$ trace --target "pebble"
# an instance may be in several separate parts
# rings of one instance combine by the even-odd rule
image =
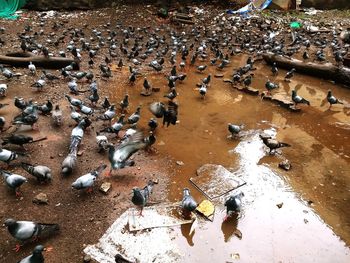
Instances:
[[[44,193],[40,193],[34,197],[32,201],[33,203],[38,204],[48,204],[48,198],[46,194]]]
[[[183,166],[184,164],[184,162],[182,161],[176,161],[176,164],[180,166]]]
[[[110,184],[112,183],[107,182],[103,182],[99,189],[99,190],[105,194],[107,194],[109,190],[110,190],[112,185]]]
[[[90,255],[85,255],[83,259],[83,262],[86,263],[90,262],[91,260],[91,259]]]

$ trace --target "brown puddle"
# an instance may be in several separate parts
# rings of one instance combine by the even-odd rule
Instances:
[[[214,78],[214,73],[223,73],[225,78],[229,78],[233,69],[245,64],[246,56],[232,57],[231,66],[220,72],[211,67],[212,79],[206,98],[202,101],[195,84],[208,75],[208,70],[202,74],[186,69],[187,79],[181,84],[177,84],[179,111],[179,123],[166,129],[161,127],[161,120],[158,121],[156,149],[163,155],[178,161],[182,161],[185,165],[177,167],[169,187],[169,200],[178,201],[182,196],[182,187],[189,187],[198,201],[205,198],[191,186],[188,180],[200,166],[207,163],[220,164],[233,171],[239,171],[242,177],[248,184],[240,189],[245,192],[243,214],[237,221],[221,224],[224,215],[223,206],[216,211],[214,222],[200,224],[193,237],[188,236],[190,225],[179,228],[175,242],[180,246],[191,262],[220,262],[231,261],[239,256],[243,262],[269,262],[273,261],[306,262],[317,259],[318,262],[329,262],[337,258],[337,262],[346,262],[350,260],[349,250],[344,242],[335,235],[329,226],[348,244],[350,244],[350,213],[348,209],[350,164],[349,129],[349,106],[334,106],[329,111],[328,104],[322,104],[328,89],[332,89],[335,96],[349,103],[350,99],[349,91],[325,81],[296,74],[291,83],[283,82],[284,73],[281,69],[276,81],[280,83],[280,91],[289,94],[295,87],[300,95],[310,100],[312,107],[303,107],[301,112],[293,113],[276,105],[269,101],[261,101],[260,96],[252,96],[233,89],[229,84],[223,82],[223,78]],[[166,101],[162,96],[168,92],[167,81],[163,75],[150,75],[146,77],[154,87],[160,87],[161,91],[149,97],[140,96],[143,78],[139,78],[134,87],[124,83],[113,83],[117,86],[110,90],[114,102],[119,103],[127,90],[130,96],[129,115],[136,109],[137,105],[142,104],[140,128],[147,129],[147,123],[151,115],[147,106],[154,101]],[[292,170],[288,172],[277,170],[278,163],[283,159],[279,156],[267,156],[257,134],[265,129],[269,132],[276,133],[279,140],[292,144],[292,148],[283,149],[283,156],[292,162]],[[271,77],[270,69],[259,64],[251,86],[263,91],[267,76]],[[227,122],[245,125],[242,137],[236,140],[228,139]],[[234,234],[236,226],[243,234],[241,241]],[[313,201],[313,209],[303,203],[303,199]],[[283,202],[282,208],[278,209],[276,205]],[[126,69],[122,79],[127,79]]]

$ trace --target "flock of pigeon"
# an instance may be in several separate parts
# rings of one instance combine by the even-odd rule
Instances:
[[[97,150],[102,153],[106,152],[110,166],[107,176],[116,170],[135,165],[135,161],[130,158],[133,154],[142,149],[148,149],[156,142],[157,119],[162,119],[163,126],[176,125],[179,105],[176,100],[178,84],[186,80],[186,74],[178,72],[178,66],[184,73],[191,66],[201,75],[210,67],[223,71],[237,55],[243,53],[250,54],[246,64],[232,72],[232,81],[248,88],[252,83],[254,64],[253,54],[256,58],[266,51],[291,57],[302,50],[305,61],[310,58],[311,47],[319,50],[315,54],[317,60],[327,59],[324,50],[328,47],[332,50],[336,62],[340,63],[349,46],[343,45],[339,39],[339,33],[335,29],[331,33],[331,39],[319,38],[317,33],[310,35],[302,31],[296,34],[292,45],[287,48],[286,37],[276,37],[273,30],[280,30],[286,25],[280,25],[277,29],[260,17],[246,20],[233,16],[227,19],[224,17],[214,18],[215,28],[208,25],[196,25],[177,29],[168,25],[136,27],[129,25],[107,23],[91,29],[87,23],[78,28],[67,28],[64,22],[54,21],[50,22],[43,17],[39,18],[41,30],[34,30],[31,24],[26,24],[23,31],[18,34],[22,51],[41,54],[45,57],[59,56],[63,57],[72,56],[76,61],[60,70],[60,76],[46,70],[42,70],[38,79],[30,86],[40,92],[45,92],[52,82],[65,82],[67,88],[62,94],[62,99],[67,99],[71,110],[70,117],[77,124],[72,130],[68,153],[62,162],[62,175],[67,176],[73,173],[77,163],[77,152],[85,132],[93,122],[109,123],[107,127],[102,127],[96,135]],[[114,63],[121,70],[127,63],[129,68],[128,85],[133,86],[147,68],[156,74],[161,72],[166,76],[169,89],[164,96],[167,102],[155,101],[148,107],[154,116],[148,123],[150,133],[146,136],[136,128],[141,116],[141,105],[127,117],[129,109],[129,95],[125,94],[119,105],[111,103],[107,97],[101,100],[98,78],[107,81],[113,77],[111,68]],[[64,126],[63,112],[59,104],[55,104],[49,99],[42,106],[32,99],[14,97],[14,105],[19,109],[19,113],[10,123],[15,126],[28,125],[35,129],[40,115],[51,116],[54,126]],[[59,230],[59,225],[7,219],[5,224],[10,234],[23,244],[43,236],[49,236]],[[34,141],[32,137],[20,134],[15,131],[3,137],[3,142],[0,151],[0,160],[8,165],[13,161],[26,155],[24,145]],[[100,165],[94,170],[76,179],[72,184],[72,188],[91,192],[96,180],[107,167],[106,163]],[[49,167],[21,162],[21,167],[41,183],[49,183],[52,178],[52,172]],[[151,179],[143,189],[134,188],[131,201],[140,208],[140,215],[150,196],[154,183]],[[1,169],[6,185],[20,195],[20,186],[27,181],[26,177]],[[240,192],[229,197],[224,204],[227,209],[227,218],[241,211],[241,198],[245,195]],[[185,188],[181,205],[184,217],[188,217],[197,207],[197,203],[191,195],[189,189]],[[30,256],[19,262],[26,263],[34,263],[45,262],[42,253],[46,248],[38,244]],[[262,140],[272,153],[278,148],[291,146],[265,135],[261,135]],[[207,74],[199,85],[199,96],[204,100],[210,90],[211,74]],[[0,64],[0,73],[9,83],[14,78],[19,78],[20,74],[12,72],[10,68]],[[155,89],[145,77],[141,93],[142,96],[151,96]],[[228,123],[228,130],[234,139],[238,136],[244,125]],[[291,95],[293,103],[310,105],[309,101],[299,96],[294,89]],[[279,88],[278,84],[268,80],[265,85],[268,94]],[[0,115],[0,128],[2,132],[8,132],[8,120]],[[37,76],[38,71],[34,63],[30,62],[28,66],[28,75]],[[18,152],[3,148],[9,144],[20,145],[25,152]],[[327,98],[330,105],[342,103],[329,92]],[[5,97],[7,92],[7,84],[0,84],[0,96]],[[74,68],[86,62],[87,71],[74,72]],[[82,81],[89,82],[89,89],[80,91],[79,86]],[[285,76],[285,81],[289,81],[295,73],[295,69],[291,69]],[[119,140],[117,144],[110,143],[109,134],[115,135]],[[273,64],[271,70],[273,77],[278,74],[277,64]],[[104,56],[104,63],[94,66]],[[47,33],[48,26],[52,29],[52,33]],[[0,109],[8,105],[0,103]],[[83,93],[89,93],[89,97],[84,97]],[[0,33],[7,29],[1,28]]]

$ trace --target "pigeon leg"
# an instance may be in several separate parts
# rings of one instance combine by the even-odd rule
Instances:
[[[139,216],[143,216],[141,217],[145,216],[142,214],[143,208],[142,206],[140,210]]]
[[[106,173],[106,177],[107,177],[111,176],[112,170],[112,166],[109,171]]]
[[[20,191],[18,190],[17,189],[15,193],[16,197],[21,197],[22,195]]]
[[[14,249],[13,249],[15,252],[19,252],[22,246],[23,245],[17,244],[16,245]]]
[[[88,193],[92,193],[93,192],[93,188],[91,187],[90,187],[85,191]]]
[[[51,252],[53,249],[53,247],[51,246],[49,246],[45,248],[46,253],[47,252]]]
[[[228,215],[226,215],[223,220],[223,222],[226,222],[228,219]]]

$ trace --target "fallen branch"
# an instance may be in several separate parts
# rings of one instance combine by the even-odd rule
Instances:
[[[266,62],[270,64],[276,61],[277,66],[286,69],[296,68],[296,72],[314,76],[326,79],[330,79],[335,81],[338,83],[346,85],[349,89],[350,85],[350,68],[344,67],[338,67],[330,63],[324,64],[318,64],[310,62],[304,62],[300,60],[294,59],[289,59],[279,55],[275,55],[271,53],[267,53],[262,55]]]
[[[30,142],[30,143],[34,143],[42,141],[47,139],[46,135],[45,137],[39,138]]]
[[[34,56],[33,54],[29,53],[13,53],[5,56],[1,55],[0,56],[0,64],[4,64],[9,65],[16,67],[27,67],[29,64],[29,62],[32,62],[35,66],[44,68],[53,69],[60,69],[65,67],[71,64],[74,62],[76,63],[74,67],[75,70],[79,70],[79,62],[75,60],[70,58],[58,57],[54,57]]]

